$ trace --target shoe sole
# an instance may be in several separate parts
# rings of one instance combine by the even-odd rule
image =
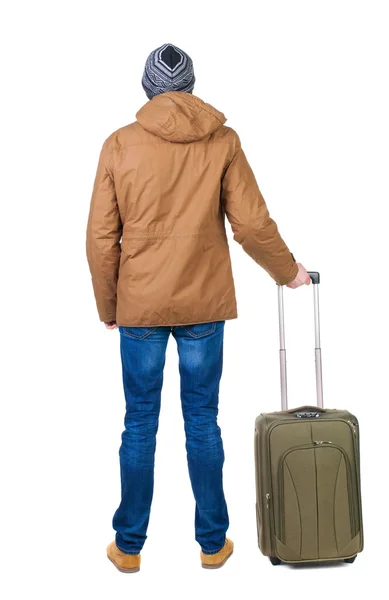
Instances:
[[[120,572],[125,573],[134,573],[140,571],[140,567],[135,567],[126,569],[118,566],[113,559],[108,556],[107,556],[108,558]]]
[[[205,563],[201,563],[201,565],[203,568],[210,569],[217,569],[222,567],[230,557],[233,553],[233,549],[221,562],[214,565],[209,565]]]

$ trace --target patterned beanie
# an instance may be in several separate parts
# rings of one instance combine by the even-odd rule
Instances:
[[[192,93],[195,82],[195,77],[191,58],[183,51],[177,47],[171,44],[165,44],[151,52],[147,59],[144,72],[142,79],[142,85],[148,98],[152,99],[155,95],[170,91],[179,91]]]

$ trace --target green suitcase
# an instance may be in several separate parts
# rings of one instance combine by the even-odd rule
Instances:
[[[258,544],[262,553],[270,558],[272,564],[332,561],[340,560],[351,563],[363,548],[363,533],[360,477],[359,440],[359,427],[357,417],[345,410],[323,409],[319,311],[319,273],[311,272],[314,295],[317,406],[307,406],[287,410],[286,359],[284,325],[283,286],[278,286],[280,341],[281,386],[282,411],[262,414],[256,418],[254,440],[256,483],[256,509]]]

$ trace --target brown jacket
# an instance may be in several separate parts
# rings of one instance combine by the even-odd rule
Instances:
[[[298,268],[269,213],[235,131],[224,125],[226,119],[223,114],[196,96],[185,92],[168,92],[155,96],[136,113],[137,121],[117,130],[103,143],[91,200],[86,239],[87,256],[100,320],[106,322],[115,320],[121,326],[150,326],[190,324],[237,318],[237,311],[234,284],[225,227],[225,214],[231,224],[235,240],[241,244],[244,250],[280,284],[286,284],[295,278]]]

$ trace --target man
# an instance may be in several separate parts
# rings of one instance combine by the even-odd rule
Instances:
[[[114,132],[103,144],[93,190],[87,229],[87,254],[99,316],[109,330],[119,327],[124,391],[126,400],[125,427],[119,452],[121,475],[121,502],[113,517],[115,540],[107,548],[107,557],[123,572],[137,572],[140,567],[140,552],[145,542],[153,493],[154,461],[166,347],[171,333],[178,345],[182,409],[185,427],[188,468],[195,501],[195,538],[201,547],[200,556],[203,568],[221,567],[233,552],[233,542],[226,537],[229,521],[222,481],[224,454],[220,429],[217,423],[219,383],[222,371],[224,321],[237,317],[234,285],[225,226],[225,214],[231,224],[235,240],[279,284],[295,288],[311,281],[303,265],[296,263],[269,213],[235,131],[224,125],[226,118],[222,113],[193,94],[195,79],[192,61],[186,53],[171,44],[165,44],[149,54],[141,82],[149,100],[136,114],[136,121]]]

